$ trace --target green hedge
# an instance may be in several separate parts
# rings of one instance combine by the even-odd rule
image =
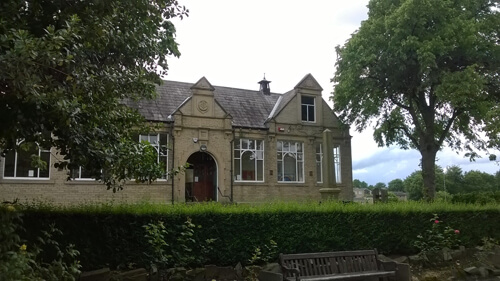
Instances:
[[[50,223],[55,223],[58,228],[63,231],[65,240],[74,244],[81,253],[80,259],[84,270],[107,266],[114,268],[121,266],[147,266],[144,253],[148,247],[142,225],[162,219],[166,225],[177,226],[182,225],[189,216],[195,224],[202,227],[196,229],[195,236],[196,241],[204,241],[211,238],[216,238],[214,247],[207,257],[209,264],[226,265],[234,265],[239,262],[246,263],[256,248],[268,245],[271,239],[277,243],[279,252],[291,253],[347,250],[377,248],[382,253],[414,254],[416,250],[412,245],[417,235],[430,228],[430,218],[437,213],[444,224],[460,230],[460,238],[464,246],[480,245],[482,237],[490,237],[500,241],[500,207],[496,205],[461,205],[446,203],[432,204],[407,202],[371,205],[332,203],[279,203],[256,205],[222,205],[217,203],[188,205],[117,205],[68,207],[30,206],[24,209],[24,225],[28,239],[34,239],[31,234],[36,233]],[[175,233],[167,243],[175,243]]]

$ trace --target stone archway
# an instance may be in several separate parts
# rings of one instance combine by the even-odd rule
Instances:
[[[185,177],[186,181],[185,188],[185,193],[186,201],[189,202],[217,201],[217,166],[214,158],[209,153],[203,152],[195,152],[188,158],[187,162],[191,166],[186,170]]]

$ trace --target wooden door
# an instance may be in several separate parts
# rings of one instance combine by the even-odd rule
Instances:
[[[186,200],[193,201],[216,201],[216,165],[214,160],[210,154],[201,152],[197,152],[189,157],[188,163],[190,163],[193,170],[193,174],[192,183],[188,185],[186,182],[186,189],[187,193]]]

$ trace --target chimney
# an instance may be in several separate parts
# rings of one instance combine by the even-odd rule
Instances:
[[[264,73],[264,79],[258,82],[260,85],[260,92],[261,92],[265,95],[270,95],[270,88],[269,83],[270,85],[271,81],[266,80],[265,75]]]

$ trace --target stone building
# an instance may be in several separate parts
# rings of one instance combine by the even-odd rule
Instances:
[[[174,202],[209,201],[258,202],[276,200],[320,200],[324,198],[353,199],[352,176],[351,143],[348,128],[341,126],[337,117],[322,97],[322,89],[312,75],[308,74],[291,90],[281,95],[270,92],[270,81],[262,79],[259,91],[214,86],[204,77],[194,84],[166,80],[158,89],[158,99],[136,102],[128,102],[129,106],[137,108],[146,119],[160,128],[153,133],[138,136],[140,140],[148,140],[158,150],[158,161],[165,161],[168,170],[189,162],[190,166],[184,173],[158,180],[149,185],[130,182],[122,190],[115,193],[106,189],[104,185],[85,177],[84,171],[72,171],[72,181],[67,181],[67,171],[59,171],[53,167],[57,154],[42,150],[37,152],[51,164],[49,171],[41,171],[29,167],[21,154],[13,152],[4,159],[0,159],[0,200],[42,200],[60,204],[70,204],[90,202]]]

